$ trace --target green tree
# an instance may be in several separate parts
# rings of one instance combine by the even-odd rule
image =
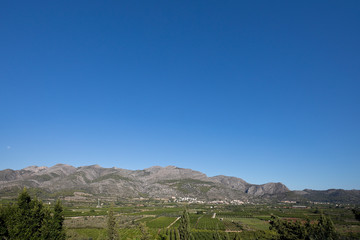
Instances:
[[[6,222],[7,216],[8,214],[7,209],[1,206],[0,207],[0,239],[7,239],[9,238],[9,234]]]
[[[25,212],[25,211],[29,211],[30,209],[31,198],[29,194],[28,193],[26,188],[23,188],[23,190],[19,195],[17,200],[17,204],[19,208],[20,209]]]
[[[221,240],[222,239],[219,232],[218,227],[218,223],[216,226],[216,230],[214,234],[213,235],[213,239],[216,240]]]
[[[313,226],[313,227],[309,232],[311,231],[311,235],[313,238],[311,239],[315,239],[332,240],[338,239],[338,235],[336,231],[335,227],[332,221],[329,216],[325,216],[324,214],[321,214],[320,219],[319,219],[317,224]]]
[[[170,240],[176,240],[175,229],[172,229],[170,232]]]
[[[28,219],[27,220],[27,226],[28,226],[27,230],[28,236],[32,236],[31,237],[27,239],[41,239],[42,237],[42,232],[41,230],[44,222],[47,221],[52,221],[49,219],[51,215],[45,215],[45,211],[44,206],[42,202],[36,198],[30,202],[30,215]]]
[[[140,222],[139,224],[139,228],[141,233],[141,238],[139,239],[144,240],[151,240],[152,238],[152,237],[149,232],[148,228],[144,222]]]
[[[1,239],[14,239],[18,240],[22,239],[33,240],[41,239],[52,240],[65,240],[65,233],[63,227],[64,217],[58,219],[56,224],[54,224],[54,217],[62,213],[62,210],[54,213],[39,200],[36,198],[32,200],[25,187],[19,195],[16,204],[1,208],[0,220],[1,221],[0,235]]]
[[[116,229],[116,221],[114,216],[113,207],[112,205],[109,209],[108,214],[107,224],[108,238],[110,240],[114,240],[119,239],[118,233]]]
[[[49,208],[44,208],[44,219],[42,225],[41,231],[42,235],[42,239],[55,240],[65,240],[66,238],[66,234],[63,227],[64,217],[63,212],[63,208],[61,204],[60,200],[57,200],[54,207],[54,211],[52,214]]]
[[[329,217],[322,214],[315,224],[311,224],[310,220],[307,220],[305,224],[301,224],[298,221],[294,222],[290,221],[282,220],[274,216],[271,217],[270,224],[270,230],[275,230],[278,234],[276,239],[285,240],[334,240],[338,239],[338,235],[336,231],[333,223]]]
[[[352,211],[355,217],[359,222],[360,220],[360,210],[358,209],[353,209]]]
[[[8,219],[7,224],[9,232],[10,239],[30,239],[28,240],[37,239],[41,239],[41,229],[45,216],[44,209],[42,202],[37,199],[32,200],[25,187],[18,197],[17,203],[18,204],[12,207],[12,212]]]
[[[230,240],[230,237],[228,231],[225,236],[225,238],[226,240]]]
[[[40,229],[42,237],[42,239],[51,240],[65,240],[66,238],[66,233],[64,227],[64,219],[65,221],[64,215],[63,208],[61,203],[60,200],[57,200],[54,207],[54,211],[51,211],[49,207],[43,207],[43,215],[42,228]],[[45,235],[45,231],[42,230],[43,227],[46,227],[50,229],[48,232],[51,233],[47,236]]]
[[[235,233],[234,240],[241,240],[241,239],[238,233]]]
[[[169,229],[162,229],[158,235],[158,239],[161,240],[170,240],[170,238]]]
[[[180,219],[180,224],[178,229],[179,231],[180,239],[183,240],[190,240],[191,236],[190,219],[189,214],[187,208],[185,208],[182,215]]]
[[[181,238],[180,234],[179,229],[174,228],[176,229],[174,229],[175,235],[175,239],[177,240],[181,240]]]
[[[46,239],[58,239],[53,236],[55,236],[53,226],[53,218],[51,215],[51,210],[47,207],[46,206],[43,210],[44,216],[44,220],[43,218],[41,229],[40,227],[41,235],[41,239],[45,240]]]
[[[9,231],[10,239],[30,239],[33,234],[31,231],[32,230],[31,225],[31,198],[29,194],[28,193],[26,188],[25,187],[18,197],[17,201],[17,205],[14,206],[12,210],[13,213],[9,216],[8,227]]]
[[[55,234],[53,234],[57,237],[54,239],[59,240],[63,240],[67,237],[66,236],[63,225],[64,221],[64,214],[62,205],[59,199],[57,201],[54,208],[53,223],[53,227]]]
[[[305,239],[306,233],[305,227],[298,222],[298,221],[294,222],[290,221],[282,220],[277,217],[273,216],[271,216],[270,223],[270,230],[275,230],[278,234],[278,239],[283,240],[301,240]]]

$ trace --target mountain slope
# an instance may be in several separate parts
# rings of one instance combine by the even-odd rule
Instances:
[[[78,190],[97,195],[102,195],[115,196],[127,198],[144,196],[153,197],[192,197],[205,200],[240,199],[245,200],[262,197],[269,197],[276,194],[285,193],[289,191],[287,187],[281,183],[269,183],[261,185],[256,185],[248,183],[240,178],[223,176],[208,177],[203,173],[189,169],[180,168],[173,166],[161,167],[157,166],[141,170],[129,170],[117,168],[103,168],[97,165],[85,166],[76,168],[72,166],[63,164],[58,164],[49,168],[33,166],[18,170],[7,169],[0,172],[0,193],[8,192],[14,189],[25,187],[41,189],[48,192],[56,192],[66,190]]]

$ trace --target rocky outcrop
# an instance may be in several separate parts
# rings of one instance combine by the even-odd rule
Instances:
[[[258,185],[253,185],[248,188],[246,192],[251,195],[256,196],[261,196],[267,194],[275,194],[287,192],[290,190],[283,184],[281,183],[266,183],[268,184]]]

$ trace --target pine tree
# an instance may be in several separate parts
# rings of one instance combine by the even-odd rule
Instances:
[[[0,239],[8,239],[9,237],[8,227],[6,222],[7,222],[8,211],[6,211],[7,209],[1,206],[0,207]]]
[[[119,239],[119,237],[116,228],[116,221],[114,216],[113,207],[114,206],[111,206],[108,212],[108,219],[107,223],[108,237],[109,240],[114,240]]]
[[[32,231],[34,231],[33,226],[32,212],[32,208],[34,204],[31,204],[31,198],[25,187],[22,192],[18,195],[17,205],[14,206],[12,210],[13,212],[10,217],[8,225],[9,227],[9,231],[10,239],[32,239],[32,236],[36,236],[38,235]]]
[[[54,208],[54,213],[52,221],[53,229],[56,237],[52,239],[57,240],[65,240],[66,236],[63,226],[64,218],[63,208],[61,204],[60,200],[57,200],[55,205]]]
[[[64,218],[63,213],[63,209],[60,200],[57,200],[54,207],[54,211],[52,214],[52,212],[48,207],[44,207],[43,210],[44,215],[41,228],[40,230],[41,232],[41,239],[46,240],[65,240],[66,236],[65,231],[63,227]]]
[[[190,220],[189,214],[187,208],[185,208],[182,215],[180,219],[180,224],[178,229],[179,231],[180,239],[183,240],[190,240],[191,235]]]
[[[36,240],[41,238],[41,230],[43,223],[45,219],[45,213],[44,206],[42,202],[36,198],[30,202],[30,217],[27,222],[28,226],[26,230],[28,231],[28,236],[32,236],[31,237],[27,239],[31,239]]]
[[[45,207],[43,210],[44,214],[44,218],[42,222],[42,225],[40,230],[41,234],[41,239],[44,240],[50,240],[57,239],[53,227],[53,217],[50,215],[52,214],[50,209],[49,207]]]
[[[321,214],[320,218],[318,221],[317,225],[315,225],[312,232],[313,232],[312,236],[314,239],[318,239],[331,240],[338,239],[338,235],[336,231],[333,223],[329,216],[325,216],[324,214]]]
[[[34,240],[42,239],[51,240],[65,240],[65,233],[63,227],[64,218],[62,214],[62,208],[59,201],[56,205],[54,213],[39,200],[35,198],[32,200],[25,187],[19,195],[16,204],[8,206],[5,208],[1,208],[0,219],[0,239],[16,239],[23,240],[21,239]]]
[[[26,188],[23,188],[23,191],[20,193],[18,197],[17,204],[19,208],[20,209],[24,211],[29,210],[30,208],[31,198],[29,194],[28,193]]]
[[[36,198],[32,200],[25,187],[18,197],[17,204],[15,204],[6,208],[6,218],[3,218],[6,229],[4,233],[0,232],[1,235],[5,234],[9,236],[1,239],[19,239],[36,240],[40,239],[53,240],[65,240],[65,233],[63,229],[63,223],[64,219],[62,215],[62,208],[58,201],[57,206],[56,204],[54,213],[39,200]]]

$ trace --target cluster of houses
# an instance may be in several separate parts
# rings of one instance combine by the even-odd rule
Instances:
[[[241,200],[216,200],[210,201],[198,200],[197,198],[189,197],[171,197],[170,201],[173,202],[183,202],[201,204],[212,204],[216,205],[221,204],[241,205],[247,203],[249,203]]]

